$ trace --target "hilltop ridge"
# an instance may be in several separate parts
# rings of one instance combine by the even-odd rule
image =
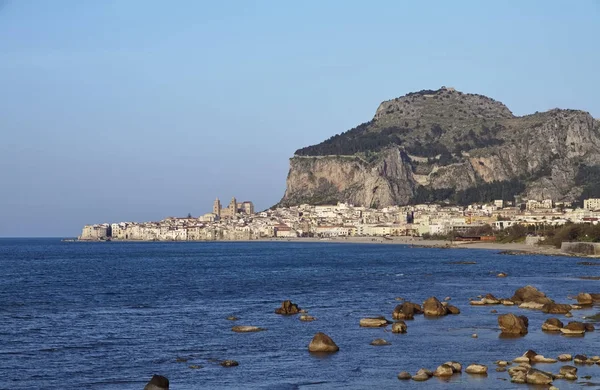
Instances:
[[[501,198],[508,200],[518,195],[540,200],[550,198],[556,201],[575,201],[583,194],[600,193],[587,179],[600,172],[600,122],[584,111],[556,109],[517,117],[502,103],[486,96],[461,92],[451,88],[443,87],[437,90],[423,90],[381,102],[371,120],[317,144],[298,149],[290,160],[286,191],[280,204],[289,205],[304,203],[320,204],[341,201],[367,206],[382,206],[420,202],[442,202],[463,203]]]

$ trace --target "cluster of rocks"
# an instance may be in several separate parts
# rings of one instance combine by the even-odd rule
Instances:
[[[294,315],[300,313],[301,313],[301,309],[297,306],[299,305],[293,303],[289,300],[285,300],[279,308],[275,309],[275,313],[281,315]]]
[[[423,368],[417,371],[416,375],[412,375],[405,371],[398,373],[398,380],[404,380],[425,381],[435,376],[441,378],[450,377],[455,374],[462,373],[462,366],[459,362],[449,361],[437,367],[435,371],[433,371]]]
[[[396,320],[413,320],[415,314],[423,314],[426,316],[444,316],[450,314],[460,314],[460,310],[455,306],[451,305],[446,302],[440,302],[436,297],[432,296],[425,301],[422,306],[418,304],[407,301],[396,306],[392,314],[392,318]],[[445,299],[449,301],[449,298]]]
[[[549,318],[543,323],[542,328],[543,331],[552,332],[560,332],[564,335],[572,335],[579,336],[583,335],[587,332],[595,331],[594,325],[590,323],[584,323],[576,321],[572,321],[565,325],[564,326],[563,322],[556,318]]]

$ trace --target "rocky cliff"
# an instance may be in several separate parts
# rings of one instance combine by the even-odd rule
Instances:
[[[516,118],[504,104],[484,96],[463,93],[443,87],[437,91],[425,90],[381,103],[373,119],[346,132],[334,136],[319,144],[299,149],[291,159],[286,192],[280,204],[291,205],[304,203],[321,204],[343,201],[358,205],[382,207],[389,205],[433,201],[449,201],[455,203],[466,203],[502,198],[510,201],[516,194],[539,200],[550,198],[556,201],[574,201],[585,191],[586,195],[600,191],[590,180],[600,175],[600,122],[584,111],[557,109]]]

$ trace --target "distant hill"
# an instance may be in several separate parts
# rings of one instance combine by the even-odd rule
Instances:
[[[556,201],[573,201],[583,196],[600,196],[600,122],[584,111],[557,109],[516,118],[504,104],[482,95],[462,93],[451,88],[443,87],[437,90],[423,90],[381,103],[372,120],[317,144],[299,149],[291,159],[286,191],[280,205],[333,203],[339,201],[360,205],[382,207],[387,205],[445,201],[462,204],[500,199],[512,200],[516,194],[539,200],[551,198]]]

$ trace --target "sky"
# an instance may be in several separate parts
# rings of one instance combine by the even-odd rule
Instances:
[[[227,204],[231,197],[253,201],[257,210],[268,208],[282,199],[291,155],[299,148],[319,142],[371,119],[380,102],[414,91],[451,86],[463,92],[483,94],[505,103],[517,116],[558,107],[582,109],[600,118],[600,1],[350,1],[248,1],[54,0],[0,0],[0,237],[70,237],[79,235],[84,224],[108,222],[159,220],[168,216],[200,215],[210,212],[216,196]]]

